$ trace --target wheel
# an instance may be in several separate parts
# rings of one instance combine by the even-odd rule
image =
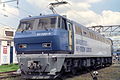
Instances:
[[[76,68],[72,68],[72,69],[71,71],[73,75],[77,75],[77,69]]]

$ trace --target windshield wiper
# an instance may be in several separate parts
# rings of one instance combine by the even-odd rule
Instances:
[[[24,28],[21,32],[23,33],[25,30]]]
[[[46,28],[44,29],[48,31],[48,28],[47,27],[43,27]]]

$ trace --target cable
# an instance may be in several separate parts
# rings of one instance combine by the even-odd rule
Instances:
[[[31,12],[24,9],[19,6],[19,7],[11,5],[8,6],[11,6],[20,10],[28,14],[29,15],[37,15],[33,13],[31,13]],[[48,9],[48,7],[49,5],[45,7],[41,12],[46,11],[44,10]]]
[[[79,16],[80,18],[78,19],[82,19],[83,18],[85,24],[85,22],[89,23],[88,22],[86,19],[77,13],[76,12],[76,11],[64,5],[63,6],[65,7],[72,10],[74,14],[78,15],[77,19]]]
[[[0,22],[0,25],[11,27],[11,26],[5,24]]]
[[[9,1],[0,2],[0,4],[3,4],[3,10],[2,8],[3,11],[8,13],[14,16],[19,20],[21,18],[19,16],[12,13],[6,10],[5,9],[5,3],[7,3],[17,1],[17,6],[18,4],[18,0],[7,0]],[[9,16],[5,14],[1,14],[4,15],[6,17],[7,17]]]
[[[6,10],[3,10],[6,12],[14,16],[19,20],[21,18],[19,16],[12,13]]]
[[[9,4],[9,6],[11,6],[20,10],[21,10],[30,15],[32,14],[32,15],[34,14],[20,7],[14,6]]]
[[[22,9],[19,7],[14,6],[12,5],[8,5],[18,9],[23,11],[27,13],[27,14],[31,14],[29,12],[24,9]],[[22,18],[20,17],[19,16],[12,13],[4,9],[4,11],[5,11],[10,14],[18,18],[18,19]],[[2,8],[2,10],[3,10],[3,9]]]
[[[14,16],[19,20],[21,18],[19,16],[12,13],[4,9],[1,9],[4,11]],[[7,15],[3,14],[1,15],[5,15],[3,16],[8,17]]]
[[[8,17],[8,15],[0,13],[2,15],[5,17]]]
[[[3,3],[7,3],[16,1],[18,0],[10,0],[8,1],[0,2],[2,4]]]

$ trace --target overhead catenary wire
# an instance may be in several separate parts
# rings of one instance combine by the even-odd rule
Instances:
[[[8,15],[0,13],[0,15],[3,15],[4,17],[8,17]]]
[[[7,13],[12,15],[15,16],[16,19],[18,19],[22,18],[17,15],[13,13],[8,11],[5,9],[5,5],[4,4],[3,9],[0,9]],[[30,15],[34,13],[31,13],[28,11],[20,7],[8,4],[6,5],[8,5],[18,9],[23,11],[28,14],[30,14]],[[8,25],[6,25],[6,24],[0,22],[0,25],[6,26],[10,26]],[[2,15],[5,17],[10,17],[6,14],[4,14],[0,13]],[[47,5],[47,7],[48,7],[48,6]],[[46,8],[45,7],[45,9],[46,9]]]
[[[28,14],[28,15],[32,15],[34,14],[24,9],[19,6],[20,7],[12,5],[8,4],[8,5],[20,10]]]
[[[8,4],[7,5],[11,6],[18,9],[23,11],[28,14],[28,16],[32,14],[26,10],[19,7],[18,6],[19,1],[18,3],[19,0],[10,0],[8,1],[0,2],[1,5],[2,3],[4,8],[5,8],[5,3],[7,3],[17,1],[17,6],[15,6]],[[20,19],[22,18],[17,15],[8,11],[4,9],[1,10],[3,10],[12,15],[18,18],[19,19]]]
[[[23,11],[21,12],[25,12],[25,13],[29,15],[27,16],[31,16],[36,15],[36,14],[27,10],[22,8],[23,7],[17,6],[16,6],[8,4],[8,5],[13,7],[17,9]],[[43,14],[42,13],[47,11],[44,10],[48,9],[48,6],[50,5],[46,6],[42,11],[41,10],[39,14]]]
[[[3,4],[3,7],[5,7],[5,3],[9,3],[12,2],[17,1],[17,6],[9,5],[15,8],[20,9],[18,6],[19,2],[19,0],[9,0],[7,1],[2,1],[4,2],[0,1],[0,4]],[[29,12],[28,12],[24,9],[22,9],[23,11],[30,14]],[[13,13],[12,15],[14,15]],[[10,12],[10,14],[11,14],[11,13]]]
[[[1,10],[7,13],[13,15],[11,16],[15,16],[19,21],[20,17],[19,16],[10,12],[5,9],[5,7],[4,5],[2,10],[1,8]],[[6,14],[1,13],[3,14],[0,15],[5,15],[3,16],[8,17],[8,15]]]
[[[82,21],[83,23],[83,24],[87,22],[88,24],[89,22],[85,19],[87,18],[85,18],[80,15],[74,10],[64,5],[66,4],[70,4],[68,5],[73,6],[71,4],[65,1],[60,1],[56,0],[57,2],[52,3],[48,4],[50,5],[50,9],[55,15],[57,12],[55,9],[55,7],[59,7],[57,6],[62,5],[67,8],[73,11],[71,12],[77,15],[77,18],[80,17],[79,19],[82,19],[81,23]]]
[[[77,15],[78,15],[77,18],[80,17],[78,18],[83,20],[83,23],[87,22],[88,24],[88,22],[85,18],[80,15],[79,14],[80,13],[78,13],[74,10],[73,9],[68,7],[64,5],[63,6],[73,11],[72,13],[76,14]],[[72,6],[71,3],[70,5]]]
[[[12,13],[6,10],[3,11],[8,12],[6,13],[10,14],[14,16],[19,20],[21,17],[19,17],[19,16]]]
[[[0,1],[0,4],[3,4],[3,9],[0,9],[7,13],[6,14],[3,13],[0,13],[0,15],[3,15],[4,17],[10,17],[8,16],[9,14],[15,17],[14,18],[20,20],[22,17],[19,16],[20,16],[5,9],[5,3],[14,2],[14,1],[17,1],[17,6],[14,6],[9,4],[6,5],[12,6],[12,7],[17,8],[18,10],[21,10],[23,12],[27,13],[27,14],[30,14],[28,16],[32,14],[29,11],[25,10],[25,9],[18,7],[18,0],[9,0],[9,1],[4,1],[4,2],[2,2]],[[0,22],[0,25],[3,25],[3,26],[10,26]],[[33,14],[33,13],[32,13]]]
[[[11,0],[2,2],[0,0],[0,4],[7,3],[8,3],[12,2],[17,1],[18,4],[18,0]]]
[[[0,22],[0,25],[11,27],[11,26],[8,25]]]
[[[62,5],[65,7],[71,10],[72,10],[73,13],[77,15],[78,15],[77,18],[80,17],[81,20],[82,18],[84,22],[83,23],[87,22],[87,20],[76,12],[76,11],[71,8],[67,7],[68,6]],[[32,14],[28,11],[22,8],[16,6],[10,5],[11,6],[20,10],[24,11],[26,13],[31,15]],[[5,9],[6,12],[14,16],[19,19],[22,18],[17,15],[10,12],[6,10]],[[69,5],[73,6],[70,4],[69,4]],[[56,11],[56,13],[57,13],[57,12]]]
[[[3,15],[5,17],[10,17],[8,15],[8,14],[12,15],[12,16],[16,16],[14,17],[19,20],[23,17],[20,17],[20,16],[8,11],[8,10],[5,9],[5,5],[4,4],[3,9],[0,10],[2,10],[7,13],[9,13],[7,14],[0,13],[0,15]],[[7,4],[8,5],[18,9],[23,11],[28,14],[31,15],[30,12],[17,6],[15,6]],[[3,23],[0,22],[0,25],[6,26],[10,26]],[[33,14],[33,13],[32,12],[32,14]]]
[[[20,17],[17,15],[8,11],[4,9],[1,9],[4,11],[8,13],[9,14],[13,15],[14,16],[19,20],[23,17]],[[23,9],[21,9],[25,11],[23,12],[30,13],[28,12]],[[15,8],[19,9],[21,8],[18,8],[14,6]],[[10,6],[14,7],[11,5],[10,5]],[[5,15],[5,14],[4,13],[4,15]],[[6,14],[6,16],[7,16],[7,15]],[[29,15],[28,14],[28,16],[29,16]]]
[[[64,5],[63,6],[67,7],[67,8],[72,10],[74,14],[75,13],[77,16],[78,14],[78,17],[84,18],[81,20],[84,20],[84,23],[87,23],[85,22],[89,23],[89,21],[87,21],[85,17],[83,17],[80,15],[79,14],[79,13],[75,11],[75,10]],[[72,5],[73,4],[68,3],[71,7]],[[99,22],[97,18],[96,20]]]

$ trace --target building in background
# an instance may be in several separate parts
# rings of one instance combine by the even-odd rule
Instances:
[[[15,32],[15,28],[13,28],[5,26],[3,27],[2,25],[0,28],[0,65],[4,64],[17,63],[17,59],[15,51],[14,42],[13,44],[13,39]]]

